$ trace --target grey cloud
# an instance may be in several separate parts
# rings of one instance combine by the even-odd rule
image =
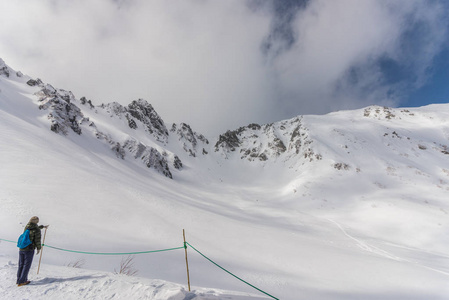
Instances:
[[[208,134],[216,134],[251,122],[266,123],[307,113],[324,113],[334,110],[360,107],[371,104],[398,104],[407,87],[424,84],[433,57],[442,49],[447,33],[447,20],[441,12],[443,6],[440,2],[404,1],[248,1],[233,0],[225,1],[146,1],[142,0],[120,1],[99,0],[95,1],[2,1],[0,11],[5,12],[0,20],[0,56],[10,65],[62,88],[71,89],[77,97],[86,96],[97,103],[116,101],[125,104],[136,98],[145,98],[152,104],[164,119],[170,122],[188,122],[195,129]],[[414,79],[406,76],[397,82],[388,81],[387,70],[396,67],[413,75]],[[423,44],[406,45],[417,40]]]
[[[297,41],[291,49],[274,63],[275,72],[279,73],[281,90],[285,93],[282,98],[288,106],[300,107],[309,112],[322,113],[337,109],[356,108],[371,104],[390,105],[398,105],[407,91],[419,86],[419,82],[425,82],[426,71],[447,40],[447,18],[444,18],[444,7],[435,1],[431,6],[429,2],[415,1],[342,1],[314,1],[304,10],[298,14],[294,25]],[[382,63],[388,60],[395,63],[398,68],[406,69],[409,76],[398,82],[388,81],[389,70],[382,68]]]

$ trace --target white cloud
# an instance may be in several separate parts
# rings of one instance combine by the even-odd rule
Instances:
[[[285,95],[286,106],[307,106],[311,112],[321,113],[337,109],[360,107],[365,105],[378,104],[395,105],[404,92],[405,83],[386,83],[385,75],[379,65],[379,60],[388,58],[400,64],[411,64],[415,76],[422,77],[425,70],[431,63],[432,58],[439,52],[445,39],[442,33],[447,33],[445,27],[441,27],[441,6],[426,6],[422,1],[358,1],[350,0],[328,1],[317,0],[312,2],[307,8],[299,14],[294,25],[297,41],[292,48],[275,62],[275,72],[279,73],[279,82]],[[419,21],[428,26],[420,35],[430,42],[423,50],[403,49],[404,35]],[[409,57],[403,55],[407,51],[414,54]]]
[[[322,113],[337,109],[359,107],[374,103],[395,103],[396,98],[390,96],[393,89],[399,96],[404,83],[387,84],[382,81],[384,74],[377,64],[378,59],[385,56],[401,64],[409,64],[409,68],[425,81],[426,69],[440,49],[446,33],[441,27],[448,22],[442,17],[439,4],[417,1],[313,1],[298,13],[291,25],[296,39],[290,48],[281,47],[284,51],[266,56],[260,47],[272,28],[274,12],[266,5],[256,10],[239,0],[217,1],[194,0],[172,1],[153,1],[135,0],[118,2],[109,0],[83,1],[1,1],[0,6],[0,56],[12,67],[51,83],[58,87],[72,90],[77,97],[86,96],[96,103],[117,101],[125,105],[135,98],[146,98],[167,122],[188,122],[198,131],[214,134],[253,122],[270,122],[306,113]],[[424,24],[426,47],[406,54],[400,39],[417,22]],[[357,80],[350,80],[355,73]]]

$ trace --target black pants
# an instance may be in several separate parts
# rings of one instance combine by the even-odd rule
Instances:
[[[19,251],[19,261],[17,277],[17,284],[23,283],[27,281],[28,281],[28,275],[30,268],[31,267],[34,255],[34,250],[32,251]]]

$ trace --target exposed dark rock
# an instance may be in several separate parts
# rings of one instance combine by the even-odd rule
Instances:
[[[1,59],[0,60],[0,75],[5,75],[3,76],[9,77],[10,75],[10,71],[6,65],[5,65]]]
[[[128,126],[132,129],[136,129],[138,128],[137,124],[133,118],[128,114],[126,114],[126,117],[128,121]]]
[[[232,131],[228,130],[225,134],[220,135],[218,140],[215,146],[215,151],[218,151],[220,147],[221,148],[231,151],[235,151],[235,148],[239,147],[241,143],[237,135],[238,135],[238,131]]]
[[[367,107],[369,108],[364,109],[364,116],[367,117],[373,117],[379,119],[390,119],[397,118],[395,114],[393,114],[392,109],[388,107],[373,106]]]
[[[48,118],[51,120],[51,130],[56,133],[68,134],[68,128],[71,128],[74,133],[81,134],[82,131],[78,123],[78,119],[80,121],[84,119],[84,116],[79,108],[71,102],[73,95],[73,93],[62,90],[58,91],[48,84],[36,95],[40,96],[39,101],[39,109],[49,110]]]
[[[43,82],[39,79],[33,80],[35,79],[31,79],[27,81],[27,84],[30,86],[43,85]]]
[[[261,128],[261,126],[255,123],[251,123],[253,124],[249,124],[247,127],[252,130],[260,130]]]
[[[92,100],[88,100],[84,97],[82,97],[81,96],[80,101],[82,105],[86,105],[86,103],[88,104],[91,109],[95,107],[94,106],[91,101]]]
[[[198,151],[196,150],[201,146],[198,146],[199,143],[208,144],[209,142],[202,134],[198,134],[192,130],[192,129],[189,125],[184,123],[180,123],[179,126],[177,124],[173,124],[169,132],[175,133],[178,137],[178,139],[183,148],[190,156],[195,157]],[[205,153],[203,150],[202,155],[207,154],[207,150]]]
[[[274,139],[273,143],[269,143],[268,146],[272,149],[279,155],[282,153],[284,153],[287,149],[282,141],[278,138],[274,138]]]
[[[34,86],[38,84],[36,80],[31,79],[27,81],[27,84],[30,86]]]
[[[350,168],[350,166],[348,164],[344,163],[335,163],[334,166],[335,169],[340,170],[349,170]]]
[[[116,102],[112,102],[102,106],[102,108],[103,108],[111,115],[120,117],[127,112],[127,108]]]
[[[229,131],[224,134],[219,136],[219,139],[215,146],[215,151],[221,151],[225,156],[238,149],[242,159],[265,161],[277,158],[285,154],[287,155],[285,159],[289,159],[300,155],[309,161],[322,159],[321,154],[315,153],[311,145],[313,141],[308,137],[307,130],[301,125],[302,118],[299,117],[291,120],[261,126],[257,124],[251,124],[246,127],[241,127],[234,131]]]
[[[174,161],[173,164],[176,169],[181,170],[183,167],[183,165],[181,161],[178,156],[175,155],[174,157]]]
[[[167,161],[157,150],[153,148],[149,148],[149,150],[144,152],[141,158],[148,168],[153,168],[167,177],[172,178],[172,175],[169,169],[169,167]]]
[[[172,178],[172,177],[166,157],[157,150],[151,147],[146,146],[140,142],[133,140],[127,140],[123,147],[134,156],[135,159],[140,159],[148,168],[152,168],[167,177]],[[174,160],[176,161],[176,165],[180,168],[183,166],[177,155]]]
[[[140,100],[134,101],[128,105],[128,111],[131,115],[133,117],[141,122],[145,125],[147,131],[155,137],[158,141],[166,143],[168,136],[168,131],[163,121],[154,109],[151,104],[146,101],[142,99],[138,99]]]
[[[269,159],[268,158],[266,154],[264,153],[263,153],[258,156],[261,161],[265,161]]]
[[[40,91],[43,93],[47,96],[55,96],[57,92],[55,88],[49,84],[45,85],[43,89]],[[64,96],[60,95],[60,99],[61,98]]]
[[[124,159],[125,157],[125,152],[124,148],[120,145],[121,144],[117,142],[117,144],[116,142],[112,148],[112,151],[115,153],[118,158]]]

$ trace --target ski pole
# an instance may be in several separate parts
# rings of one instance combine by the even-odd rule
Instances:
[[[41,247],[41,249],[39,261],[38,267],[37,274],[39,274],[40,267],[42,256],[43,251],[44,247]],[[42,245],[46,244],[45,243],[45,239],[48,226],[46,226],[45,229],[43,241]]]

